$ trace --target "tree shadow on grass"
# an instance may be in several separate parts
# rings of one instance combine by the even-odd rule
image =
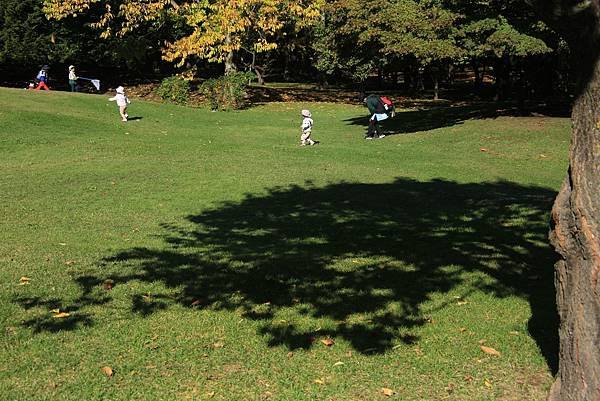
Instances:
[[[97,290],[106,279],[111,279],[117,287],[131,282],[162,283],[166,292],[132,294],[131,311],[145,316],[180,303],[186,307],[233,311],[260,323],[259,331],[271,346],[284,345],[291,349],[311,347],[315,339],[325,336],[346,340],[359,352],[372,353],[384,352],[400,342],[411,343],[418,341],[418,328],[429,321],[423,306],[437,293],[436,308],[453,307],[453,297],[439,305],[439,295],[460,289],[460,296],[467,299],[472,291],[483,291],[497,297],[518,296],[529,301],[533,314],[528,327],[551,366],[555,368],[557,322],[552,281],[554,256],[547,244],[547,220],[555,192],[546,188],[524,186],[509,182],[466,184],[440,180],[422,182],[399,178],[392,183],[378,184],[338,183],[319,188],[310,184],[272,189],[265,195],[248,195],[240,202],[231,202],[186,218],[181,225],[163,225],[165,246],[158,248],[133,248],[105,258],[97,276],[86,275],[78,281],[83,294],[79,301],[100,304],[111,300],[84,300],[90,294],[99,294]]]
[[[440,101],[429,105],[415,103],[417,109],[399,110],[393,118],[381,122],[381,127],[386,135],[407,134],[432,130],[461,124],[468,120],[475,119],[487,119],[505,116],[522,116],[521,112],[514,103],[504,102],[469,102],[453,103]],[[563,111],[564,107],[555,106],[551,104],[541,103],[529,104],[529,111],[535,115],[568,117],[568,112]],[[345,120],[349,125],[357,125],[367,127],[369,118],[367,109],[365,107],[365,115]],[[407,102],[403,107],[410,106]]]
[[[55,333],[67,330],[75,330],[79,328],[92,326],[94,323],[93,315],[85,311],[85,308],[96,305],[104,305],[113,300],[107,295],[97,291],[98,278],[93,276],[80,276],[75,280],[81,290],[80,296],[75,299],[70,301],[56,297],[39,297],[35,296],[23,297],[17,297],[14,301],[22,308],[26,310],[37,310],[40,312],[35,316],[26,320],[21,324],[25,327],[31,328],[34,333],[47,332]],[[68,316],[58,317],[60,312],[66,312]]]

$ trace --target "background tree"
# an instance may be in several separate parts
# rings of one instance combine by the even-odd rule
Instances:
[[[483,80],[483,68],[487,65],[492,66],[496,84],[496,97],[501,99],[510,96],[514,77],[520,82],[519,89],[523,89],[523,84],[526,80],[526,71],[527,61],[537,56],[549,53],[554,50],[546,44],[556,37],[522,0],[512,0],[508,1],[488,0],[483,3],[472,0],[455,0],[451,6],[453,10],[463,16],[458,35],[460,46],[465,50],[468,61],[475,73],[475,86],[478,91]]]
[[[325,80],[330,79],[338,80],[345,79],[362,85],[371,72],[384,65],[385,61],[379,50],[382,46],[378,35],[379,27],[371,22],[381,5],[361,0],[335,0],[328,3],[324,9],[322,21],[315,29],[315,40],[312,47],[315,53],[315,67],[325,75]]]
[[[163,58],[182,66],[191,60],[201,59],[224,64],[226,74],[236,70],[236,58],[242,50],[252,53],[263,53],[278,48],[277,38],[291,23],[294,29],[299,29],[318,21],[323,0],[284,0],[182,1],[178,3],[173,0],[115,0],[106,2],[102,5],[94,0],[46,0],[45,10],[48,15],[58,20],[84,13],[96,13],[97,17],[93,26],[102,30],[101,36],[107,38],[114,35],[122,37],[137,30],[146,23],[156,23],[168,18],[184,21],[189,30],[185,35],[167,43],[163,50]]]
[[[328,4],[325,10],[325,17],[316,31],[315,39],[316,67],[332,78],[345,77],[355,81],[363,81],[375,71],[386,71],[395,77],[401,71],[407,87],[417,89],[423,85],[422,71],[430,75],[435,98],[439,81],[452,66],[469,64],[474,68],[477,85],[483,81],[482,66],[493,66],[498,97],[508,97],[511,93],[511,79],[515,77],[522,82],[534,74],[527,74],[527,67],[540,60],[539,56],[550,53],[553,49],[545,42],[557,43],[556,36],[521,0],[501,1],[497,0],[477,1],[472,0],[430,1],[394,0],[377,4],[363,0],[337,0]]]
[[[71,40],[75,35],[66,27],[48,21],[42,11],[41,4],[38,0],[3,0],[0,4],[0,63],[12,65],[19,68],[12,68],[14,72],[26,70],[29,75],[35,74],[43,64],[55,62],[61,63],[72,58],[79,52],[80,44],[76,41]]]
[[[446,64],[457,59],[463,54],[463,50],[457,46],[454,36],[459,15],[445,8],[439,2],[418,2],[401,0],[388,3],[381,11],[383,24],[381,35],[383,47],[382,52],[387,57],[411,61],[418,66],[428,69],[432,78],[434,91],[434,99],[438,99],[440,73]]]
[[[559,336],[560,345],[558,374],[549,396],[549,401],[588,401],[600,399],[600,277],[600,111],[598,107],[600,96],[600,0],[583,1],[555,0],[550,1],[530,0],[547,22],[563,35],[570,45],[573,65],[578,77],[578,94],[572,112],[573,129],[568,172],[553,208],[552,215],[553,226],[550,238],[561,258],[556,265],[555,281],[557,293],[557,304],[560,321]]]
[[[314,47],[316,54],[316,67],[331,77],[344,76],[356,82],[364,82],[374,70],[385,71],[394,73],[406,66],[430,66],[457,57],[461,51],[455,45],[451,35],[456,15],[433,3],[422,3],[411,0],[395,0],[383,3],[375,3],[362,0],[337,0],[330,3],[325,10],[325,17],[316,31],[316,39]]]

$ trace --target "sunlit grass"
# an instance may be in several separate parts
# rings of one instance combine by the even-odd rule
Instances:
[[[122,124],[115,106],[103,97],[65,93],[45,93],[0,89],[0,210],[2,221],[0,248],[0,400],[204,400],[384,400],[382,388],[392,389],[401,400],[542,400],[549,385],[556,350],[552,284],[553,255],[546,240],[549,209],[565,171],[570,121],[550,118],[473,118],[477,111],[449,108],[431,112],[406,111],[386,128],[398,134],[376,141],[363,141],[366,116],[363,107],[337,104],[273,103],[230,114],[134,101],[129,114],[138,119]],[[299,148],[300,109],[309,108],[315,121],[314,134],[320,146]],[[482,352],[481,344],[499,350],[499,358]],[[100,370],[107,366],[115,371],[111,378]],[[70,314],[58,319],[56,309]]]

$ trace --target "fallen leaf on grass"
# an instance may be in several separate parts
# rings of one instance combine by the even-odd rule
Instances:
[[[70,266],[68,265],[72,265],[76,263],[76,261],[74,260],[68,260],[64,262],[64,264]]]
[[[110,378],[111,377],[114,375],[114,372],[112,368],[108,366],[104,366],[106,367],[102,367],[101,370],[106,376]]]
[[[335,343],[332,339],[328,338],[324,338],[326,339],[322,339],[321,342],[322,343],[326,346],[329,347],[333,346]]]
[[[190,306],[195,307],[193,306],[197,306],[201,304],[201,301],[197,299],[193,301],[190,305]]]
[[[492,383],[487,379],[484,380],[484,385],[489,388],[491,388],[492,387]]]
[[[216,342],[214,343],[213,343],[212,347],[216,349],[225,347],[223,342]]]
[[[60,312],[55,314],[51,317],[56,318],[62,318],[69,317],[70,315],[70,313],[66,312]]]
[[[27,277],[24,276],[19,279],[19,285],[29,285],[31,279],[28,277]]]
[[[325,384],[325,380],[322,378],[318,378],[314,380],[314,383],[318,384],[323,385]]]
[[[480,345],[480,348],[484,353],[495,356],[501,356],[501,354],[500,352],[493,348],[482,345]]]
[[[393,390],[389,388],[381,388],[381,391],[383,395],[390,397],[396,394],[397,393]]]

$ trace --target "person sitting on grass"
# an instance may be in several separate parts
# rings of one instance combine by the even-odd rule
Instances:
[[[123,122],[127,122],[128,118],[127,109],[127,105],[130,104],[130,100],[128,98],[125,94],[123,85],[116,88],[116,95],[108,99],[110,101],[116,101],[119,108],[119,112]]]

